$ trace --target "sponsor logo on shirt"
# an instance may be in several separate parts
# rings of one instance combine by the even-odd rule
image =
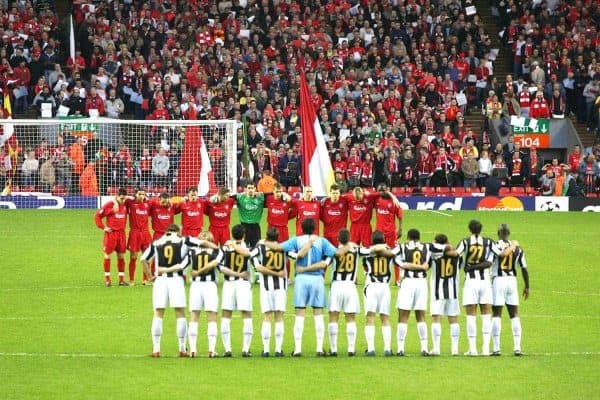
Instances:
[[[140,215],[147,215],[147,210],[143,209],[136,209],[135,212],[135,214]]]
[[[158,215],[158,217],[157,215],[158,219],[162,220],[166,220],[170,219],[170,215]]]
[[[216,212],[215,211],[214,216],[221,218],[225,218],[227,215],[227,213],[223,212]]]
[[[115,216],[115,218],[120,219],[124,219],[126,216],[126,214],[118,213],[116,213]]]
[[[200,215],[200,212],[196,211],[189,211],[188,210],[187,215],[191,217],[198,216]]]
[[[363,211],[367,211],[367,208],[365,206],[361,206],[357,205],[358,206],[354,206],[354,210],[357,211],[361,212]]]
[[[271,210],[272,214],[281,215],[285,214],[284,210],[273,208]]]

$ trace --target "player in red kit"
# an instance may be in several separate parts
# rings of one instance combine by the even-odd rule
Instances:
[[[323,222],[324,230],[323,236],[332,243],[336,248],[339,244],[338,235],[339,231],[346,228],[348,216],[348,203],[346,199],[340,197],[340,188],[336,183],[330,186],[330,196],[324,200],[321,206],[320,218]]]
[[[128,238],[127,247],[130,253],[129,268],[129,284],[133,287],[137,260],[139,253],[145,250],[152,242],[152,238],[149,230],[148,223],[150,211],[150,204],[147,200],[145,191],[141,188],[137,188],[135,194],[135,198],[126,198],[125,203],[129,217],[129,225],[130,229]],[[148,279],[144,273],[143,280],[143,284],[146,284]]]
[[[124,188],[120,188],[115,200],[107,202],[102,208],[95,213],[95,220],[96,226],[104,231],[103,249],[104,261],[105,285],[111,287],[110,268],[110,256],[114,250],[117,252],[118,272],[120,286],[128,286],[124,279],[124,273],[125,267],[124,254],[126,250],[126,238],[125,231],[127,219],[127,210],[125,205],[125,201],[127,192]],[[106,226],[103,222],[103,218],[106,218]]]
[[[391,249],[397,246],[397,239],[402,235],[402,227],[403,211],[399,204],[398,200],[389,192],[387,186],[381,183],[378,187],[379,197],[375,202],[374,208],[376,216],[376,223],[375,230],[381,231],[384,235],[386,243]],[[395,267],[395,282],[399,283],[399,268]],[[398,229],[396,227],[396,218],[399,222]]]
[[[293,200],[294,214],[297,215],[296,224],[296,235],[298,236],[302,235],[302,222],[306,219],[314,219],[315,221],[319,221],[321,204],[313,197],[313,192],[311,186],[305,186],[303,190],[303,197],[299,200]],[[318,236],[319,234],[319,227],[317,223],[314,234]]]
[[[168,193],[164,192],[159,197],[158,201],[154,200],[150,202],[150,210],[151,223],[153,231],[153,235],[152,239],[153,241],[157,240],[164,235],[168,227],[174,223],[175,206],[171,204]]]
[[[210,221],[209,231],[213,234],[215,244],[222,246],[230,239],[230,227],[231,213],[235,204],[235,199],[231,198],[230,195],[229,189],[222,187],[224,188],[219,189],[218,195],[212,196],[210,202],[206,202],[205,209]]]
[[[351,237],[350,241],[356,244],[361,244],[365,247],[369,247],[371,243],[372,230],[371,223],[373,212],[374,203],[378,196],[378,192],[367,192],[361,187],[355,187],[351,193],[344,196],[348,202],[348,210],[350,221],[350,233]]]
[[[175,214],[181,213],[182,235],[197,238],[202,230],[203,224],[205,202],[198,198],[198,192],[196,188],[190,187],[187,191],[187,199],[180,203],[175,205]]]
[[[288,222],[292,217],[292,203],[288,194],[283,193],[281,184],[277,182],[274,186],[273,195],[266,198],[265,205],[267,209],[267,217],[268,229],[274,228],[279,232],[278,239],[279,243],[289,239]]]

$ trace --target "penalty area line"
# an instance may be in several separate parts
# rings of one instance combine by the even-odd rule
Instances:
[[[445,216],[450,217],[454,216],[451,214],[445,213],[440,211],[434,210],[429,210],[430,212]]]

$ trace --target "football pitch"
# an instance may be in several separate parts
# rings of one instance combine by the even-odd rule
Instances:
[[[383,357],[381,331],[376,332],[377,357],[365,358],[364,316],[358,318],[357,357],[346,357],[345,325],[341,316],[338,358],[315,358],[314,323],[309,311],[306,318],[302,358],[288,357],[293,348],[293,310],[290,295],[285,322],[284,358],[260,358],[261,344],[258,287],[254,286],[254,334],[251,359],[241,357],[242,320],[237,314],[232,321],[233,359],[207,359],[206,320],[203,313],[199,326],[198,346],[201,358],[178,359],[173,310],[166,310],[160,359],[150,359],[151,287],[104,287],[101,248],[102,232],[94,226],[93,211],[0,210],[0,244],[2,282],[0,286],[0,399],[73,398],[81,399],[134,398],[283,398],[341,399],[358,398],[501,398],[505,399],[572,398],[600,398],[600,274],[596,271],[600,249],[600,216],[593,213],[465,212],[405,211],[404,232],[413,227],[420,229],[423,242],[431,241],[436,233],[445,232],[454,244],[467,235],[467,222],[474,217],[483,222],[484,235],[495,239],[499,223],[509,223],[513,238],[519,241],[526,253],[531,282],[530,300],[521,301],[524,357],[513,357],[511,327],[505,310],[502,320],[502,357],[450,357],[449,325],[443,320],[442,357],[420,357],[419,342],[413,315],[408,328],[407,357]],[[460,352],[467,351],[464,311],[460,318],[461,329]],[[392,312],[392,347],[395,352],[397,311]],[[116,263],[113,259],[113,283],[117,282]],[[396,288],[392,288],[392,309],[396,299]],[[219,336],[217,351],[223,353]],[[519,274],[519,291],[524,286]],[[481,322],[478,317],[479,341]],[[361,275],[359,289],[363,288]]]

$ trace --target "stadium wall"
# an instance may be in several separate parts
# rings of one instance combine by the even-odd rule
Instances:
[[[442,197],[409,196],[411,197],[398,197],[404,210],[458,211],[463,210],[492,211],[543,211],[564,212],[569,211],[600,212],[600,198],[590,198],[547,196],[524,196],[520,197],[514,196],[496,197],[490,196]],[[89,197],[78,196],[66,197],[55,196],[44,193],[19,193],[11,196],[0,196],[0,209],[96,209],[112,198],[111,196]]]

